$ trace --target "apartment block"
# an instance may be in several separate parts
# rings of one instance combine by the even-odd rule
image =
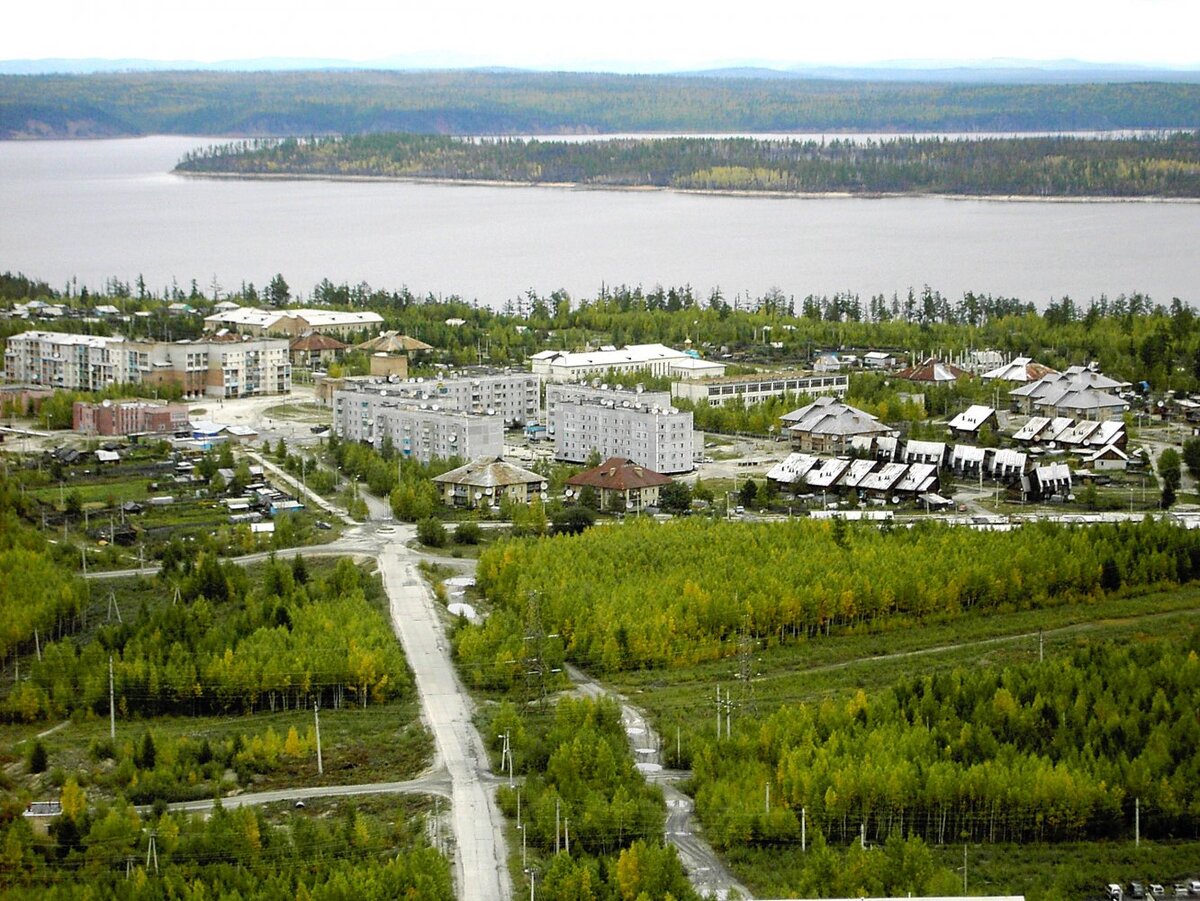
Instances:
[[[291,367],[286,339],[216,337],[174,342],[137,341],[118,337],[103,337],[51,332],[26,332],[10,337],[5,348],[5,375],[10,382],[56,389],[96,391],[119,384],[139,384],[151,387],[175,385],[188,397],[206,396],[224,398],[288,393],[291,389]]]
[[[355,390],[429,404],[437,404],[440,408],[499,417],[505,427],[518,427],[540,419],[540,377],[526,372],[467,370],[436,378],[413,378],[403,379],[357,378],[345,379],[344,386],[349,390]]]
[[[449,409],[444,404],[416,399],[391,391],[385,383],[382,387],[354,385],[335,390],[333,397],[333,430],[340,438],[372,444],[378,449],[387,436],[401,456],[426,463],[435,458],[447,459],[456,457],[469,460],[485,456],[497,457],[503,454],[504,423],[500,416]]]
[[[597,451],[602,458],[621,457],[661,473],[687,472],[693,469],[694,441],[692,413],[673,409],[667,392],[645,392],[596,387],[551,385],[547,389],[547,426],[554,439],[556,459],[571,462],[584,462]]]

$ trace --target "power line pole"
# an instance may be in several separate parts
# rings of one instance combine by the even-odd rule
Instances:
[[[319,718],[319,701],[314,701],[314,708],[315,730],[317,745],[317,755],[318,771],[319,775],[323,775],[323,764],[321,746]]]
[[[110,719],[110,739],[115,741],[115,695],[114,684],[113,659],[110,654],[109,659]]]

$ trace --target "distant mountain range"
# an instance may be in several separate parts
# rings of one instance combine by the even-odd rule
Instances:
[[[626,73],[748,79],[822,79],[848,81],[1023,84],[1151,81],[1162,82],[1200,82],[1200,67],[1173,68],[1063,60],[996,59],[959,61],[921,60],[899,60],[859,66],[814,66],[799,64],[782,68],[767,66],[734,66],[679,72]],[[370,61],[312,58],[265,58],[216,61],[127,59],[69,59],[63,58],[0,60],[0,75],[88,74],[130,72],[200,71],[221,72],[281,72],[341,70],[412,71],[450,70],[486,72],[540,72],[500,67],[465,67],[448,64],[443,57],[415,55]]]

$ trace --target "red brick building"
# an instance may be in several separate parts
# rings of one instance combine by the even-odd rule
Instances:
[[[97,404],[76,401],[73,408],[73,430],[81,432],[108,436],[142,434],[170,434],[188,428],[188,408],[182,404],[153,404],[141,401],[115,402],[107,400]]]

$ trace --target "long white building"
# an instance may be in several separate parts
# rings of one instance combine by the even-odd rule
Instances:
[[[668,392],[639,392],[635,390],[549,385],[547,389],[547,427],[553,436],[556,459],[571,462],[583,462],[596,452],[603,458],[623,457],[660,473],[687,472],[693,470],[694,440],[692,414],[671,407]]]
[[[390,389],[388,385],[351,384],[335,391],[333,397],[333,430],[340,438],[372,444],[378,450],[388,436],[399,455],[426,463],[435,458],[448,459],[455,457],[470,460],[485,456],[498,457],[503,454],[504,421],[500,416],[455,410],[441,403],[418,400]]]
[[[786,394],[814,396],[825,395],[844,396],[848,389],[849,375],[827,372],[779,371],[737,376],[676,381],[672,383],[671,394],[675,397],[721,406],[738,401],[747,405],[756,404],[771,398],[782,397]]]
[[[145,341],[54,332],[29,331],[8,338],[4,353],[6,379],[11,382],[54,389],[96,391],[119,384],[139,384],[151,387],[177,384],[185,396],[230,398],[288,393],[291,389],[291,367],[286,339],[224,337],[175,342]]]
[[[549,350],[537,353],[530,358],[532,372],[551,382],[576,382],[605,376],[611,373],[645,372],[654,376],[667,376],[676,375],[681,378],[691,377],[698,361],[687,353],[658,344],[630,345],[623,348],[606,347],[596,351],[572,352]],[[705,363],[705,375],[719,375],[725,370],[722,363]]]
[[[346,336],[366,331],[370,332],[379,331],[384,321],[380,314],[367,311],[342,311],[323,309],[297,309],[267,310],[251,307],[236,307],[215,313],[204,319],[205,327],[212,330],[226,329],[252,335],[283,335],[294,337],[310,332]]]

